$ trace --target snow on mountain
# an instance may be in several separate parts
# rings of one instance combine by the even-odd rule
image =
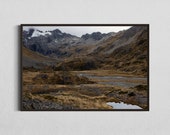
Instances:
[[[33,32],[31,37],[35,37],[42,36],[51,35],[51,32],[47,31],[43,31],[45,32],[41,31],[35,29],[34,32]]]

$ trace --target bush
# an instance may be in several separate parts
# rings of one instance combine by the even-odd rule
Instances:
[[[33,83],[37,83],[44,84],[48,79],[49,78],[47,74],[39,74],[32,79],[33,81]]]
[[[120,91],[119,94],[127,94],[129,92],[125,91]]]
[[[148,89],[147,85],[138,85],[134,87],[136,90],[140,91],[147,90]]]
[[[130,92],[129,91],[128,96],[132,97],[130,96],[134,96],[137,95],[133,92]]]

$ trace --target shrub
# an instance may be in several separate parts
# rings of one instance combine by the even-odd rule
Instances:
[[[129,91],[128,96],[132,97],[130,96],[134,96],[137,95],[133,92],[130,92]]]
[[[134,87],[135,89],[139,91],[146,90],[148,89],[147,85],[138,85]]]
[[[129,92],[125,91],[120,91],[119,94],[127,94]]]

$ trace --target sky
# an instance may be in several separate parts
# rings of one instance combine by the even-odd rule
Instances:
[[[62,31],[63,32],[78,36],[79,37],[80,37],[85,34],[87,33],[90,34],[94,32],[99,32],[103,33],[116,32],[128,29],[132,26],[23,26],[23,30],[30,30],[28,29],[33,28],[43,31],[50,31],[56,29],[58,29]]]

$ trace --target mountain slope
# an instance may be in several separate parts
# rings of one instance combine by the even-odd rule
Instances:
[[[28,67],[41,68],[45,66],[52,65],[56,63],[57,61],[57,60],[46,57],[38,53],[34,52],[23,46],[22,49],[22,63],[23,67]]]
[[[99,47],[90,54],[90,56],[98,57],[102,58],[105,62],[103,65],[104,68],[110,68],[127,72],[135,72],[138,74],[145,74],[146,76],[148,64],[147,66],[148,56],[148,31],[147,27],[135,26],[123,32],[118,33],[116,36],[112,37],[105,42]]]
[[[118,68],[120,70],[128,72],[134,72],[144,74],[146,75],[147,74],[148,66],[148,45],[149,41],[148,36],[148,32],[146,28],[141,28],[135,36],[134,39],[125,46],[122,46],[116,49],[108,56],[114,58],[114,61],[112,61],[114,68]]]

